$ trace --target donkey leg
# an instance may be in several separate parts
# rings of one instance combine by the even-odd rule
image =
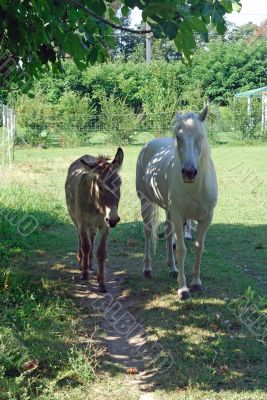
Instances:
[[[212,219],[212,215],[210,215],[202,221],[200,221],[198,225],[197,238],[195,244],[195,262],[194,267],[192,273],[193,278],[190,287],[190,291],[199,291],[203,289],[202,283],[200,279],[200,266],[202,254],[204,249],[204,245],[206,233]]]
[[[143,269],[144,277],[147,278],[152,278],[151,252],[152,237],[153,231],[153,223],[155,210],[155,206],[147,199],[143,199],[142,201],[141,199],[141,212],[143,220],[144,226],[144,237],[145,241],[144,258],[144,265]]]
[[[177,239],[176,246],[176,250],[179,270],[178,277],[177,281],[178,281],[179,288],[178,291],[178,295],[179,299],[184,300],[189,299],[190,295],[188,288],[186,284],[186,280],[184,270],[184,263],[187,251],[184,241],[183,228],[183,220],[177,219],[174,220],[174,225]]]
[[[82,254],[81,242],[81,238],[79,232],[80,231],[77,231],[78,239],[78,244],[77,259],[79,265],[79,269],[81,270]]]
[[[97,249],[97,253],[98,267],[97,272],[98,290],[101,292],[107,292],[107,289],[105,279],[105,263],[107,252],[107,241],[109,233],[109,228],[104,228],[102,232],[102,236],[99,245]]]
[[[165,223],[166,227],[166,238],[167,258],[167,264],[169,269],[169,273],[171,277],[177,278],[178,274],[178,271],[175,264],[173,249],[173,236],[174,232],[173,225],[170,220],[170,216],[171,215],[167,214]]]
[[[90,240],[88,233],[88,228],[86,227],[82,227],[79,229],[79,233],[81,244],[81,252],[82,256],[81,261],[81,265],[80,263],[82,273],[81,278],[81,279],[86,280],[89,278],[89,254],[91,249],[91,245]]]
[[[94,265],[93,261],[94,255],[94,246],[96,233],[95,232],[90,230],[90,238],[91,246],[89,256],[89,269],[92,271],[97,272],[94,269]]]

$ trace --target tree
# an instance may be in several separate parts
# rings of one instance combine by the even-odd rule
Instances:
[[[122,31],[118,29],[113,31],[114,39],[114,48],[110,51],[111,59],[122,59],[126,61],[128,60],[130,55],[133,53],[134,49],[140,45],[144,44],[145,39],[144,35],[134,34],[130,32]],[[118,11],[118,16],[120,23],[120,25],[126,27],[130,27],[131,21],[131,12],[124,16]],[[144,29],[144,25],[142,24],[137,28],[140,30]]]
[[[111,0],[95,0],[90,2],[85,0],[40,0],[30,1],[16,0],[10,1],[0,0],[0,48],[1,52],[0,69],[0,84],[4,85],[12,83],[20,86],[23,91],[27,91],[32,78],[37,78],[51,66],[53,72],[61,71],[62,67],[62,59],[68,55],[80,69],[97,62],[104,62],[109,56],[109,49],[114,46],[113,30],[118,29],[123,32],[129,32],[140,35],[145,34],[147,30],[138,30],[120,26],[116,12],[118,4]],[[226,29],[225,14],[240,8],[240,0],[142,0],[120,0],[122,15],[126,15],[136,6],[142,10],[142,19],[148,22],[155,38],[166,37],[173,41],[188,62],[196,46],[194,32],[201,33],[206,41],[208,37],[207,25],[211,22],[215,25],[218,33],[223,34]]]
[[[248,23],[238,26],[234,24],[229,24],[229,27],[227,35],[227,39],[231,41],[235,41],[243,39],[249,39],[254,36],[257,28],[257,25],[253,24],[252,22],[248,22]]]

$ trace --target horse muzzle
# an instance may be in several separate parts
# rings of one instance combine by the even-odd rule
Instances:
[[[194,183],[195,179],[197,175],[197,170],[194,166],[190,165],[186,166],[184,166],[181,171],[184,183]]]

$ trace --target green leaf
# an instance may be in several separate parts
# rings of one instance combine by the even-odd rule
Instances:
[[[222,5],[228,13],[231,13],[233,10],[232,4],[232,0],[223,0],[221,1]]]
[[[82,47],[81,40],[79,36],[71,32],[69,32],[65,34],[64,46],[64,50],[68,53],[72,55],[73,57],[77,59],[79,58],[83,58],[84,52],[85,49]]]
[[[207,17],[211,15],[213,11],[213,8],[211,4],[209,3],[205,3],[203,8],[202,11],[202,15]]]
[[[163,31],[169,39],[172,40],[174,39],[177,33],[179,25],[176,22],[172,21],[165,21],[162,25],[162,26]]]
[[[233,11],[240,12],[240,11],[242,8],[242,6],[239,1],[241,0],[234,1],[236,0],[234,0],[233,4],[232,5]]]
[[[136,0],[124,0],[123,3],[128,7],[132,9],[136,7],[139,7],[137,8],[141,9],[145,6],[140,2],[142,1]]]
[[[187,20],[189,24],[192,28],[193,29],[197,32],[201,33],[206,32],[208,32],[207,28],[205,24],[202,20],[195,16],[192,16],[188,19]]]
[[[129,12],[130,11],[128,7],[124,5],[121,9],[121,12],[122,16],[127,16]]]
[[[180,28],[181,37],[184,49],[189,50],[191,50],[195,48],[196,46],[196,44],[194,36],[192,31],[189,25],[186,21],[183,21]]]
[[[150,16],[154,15],[158,15],[166,19],[174,17],[176,8],[175,5],[168,4],[168,5],[161,2],[152,2],[146,6],[143,10],[142,14],[143,20],[145,20]]]
[[[89,3],[88,7],[93,10],[96,14],[101,15],[103,15],[104,14],[106,10],[106,6],[103,0],[94,0]]]
[[[227,27],[225,21],[221,22],[218,22],[216,25],[216,29],[218,33],[222,35],[227,31]]]

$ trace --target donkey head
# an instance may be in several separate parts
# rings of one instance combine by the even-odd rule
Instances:
[[[100,156],[96,158],[89,156],[81,158],[80,161],[95,174],[95,188],[98,194],[97,199],[98,205],[102,211],[104,209],[106,223],[112,228],[115,227],[120,220],[118,213],[118,207],[120,199],[120,192],[121,180],[119,174],[119,170],[121,167],[123,162],[124,154],[122,149],[118,148],[117,152],[112,162],[110,162],[108,157]]]
[[[204,124],[208,111],[207,105],[204,110],[199,114],[189,113],[184,115],[176,114],[174,129],[175,136],[177,143],[177,151],[181,166],[181,172],[184,183],[193,183],[197,176],[199,163],[201,158],[204,143],[207,141]]]

